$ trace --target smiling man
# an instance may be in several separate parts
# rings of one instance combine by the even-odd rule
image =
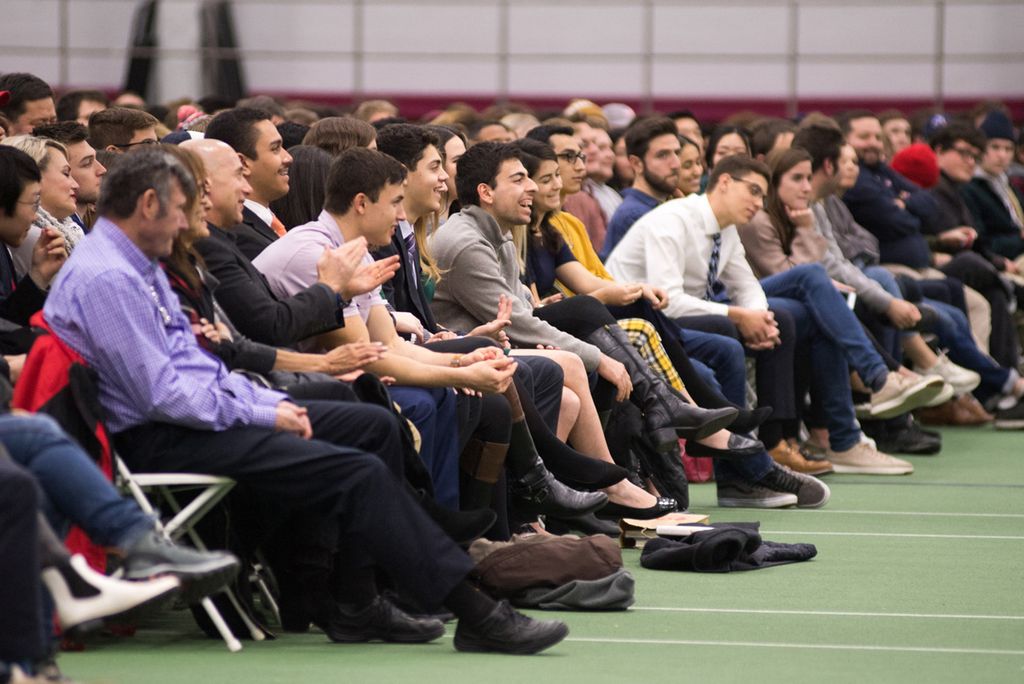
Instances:
[[[232,147],[239,155],[251,189],[246,201],[241,223],[233,229],[240,249],[250,259],[254,259],[270,244],[285,233],[285,227],[270,209],[270,203],[286,195],[290,187],[289,171],[292,161],[291,155],[284,149],[282,137],[273,123],[270,112],[251,108],[235,108],[216,115],[205,132],[205,138],[223,141]]]

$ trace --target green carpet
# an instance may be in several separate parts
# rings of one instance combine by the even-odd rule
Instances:
[[[246,643],[244,651],[231,655],[219,641],[204,639],[185,613],[165,613],[130,638],[96,637],[85,652],[64,654],[60,661],[65,674],[85,682],[192,684],[199,682],[291,683],[296,682],[488,682],[673,682],[971,682],[1024,682],[1024,433],[947,429],[941,455],[911,458],[917,471],[909,477],[827,476],[833,498],[823,511],[757,511],[716,509],[714,485],[692,486],[693,510],[710,513],[713,521],[760,520],[765,539],[816,544],[820,555],[811,562],[745,573],[718,575],[645,571],[639,567],[639,551],[625,551],[624,560],[637,579],[637,604],[628,612],[603,614],[561,613],[572,629],[569,639],[542,656],[521,658],[454,653],[449,636],[431,645],[330,645],[322,634],[287,635],[273,642]]]

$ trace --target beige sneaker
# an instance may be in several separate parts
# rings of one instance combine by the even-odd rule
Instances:
[[[911,463],[891,456],[877,450],[873,443],[865,440],[860,442],[850,449],[838,452],[831,449],[827,451],[828,458],[835,473],[852,473],[882,475],[901,475],[913,473],[914,468]]]
[[[878,419],[888,419],[926,405],[931,401],[943,390],[944,382],[942,378],[937,376],[929,376],[923,377],[915,373],[905,375],[894,371],[888,373],[885,384],[881,389],[871,395],[870,408],[871,417]]]

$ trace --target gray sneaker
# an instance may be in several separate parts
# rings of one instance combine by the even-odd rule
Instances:
[[[772,468],[757,484],[775,491],[786,492],[796,495],[797,499],[797,506],[801,508],[819,508],[825,505],[830,498],[830,489],[825,483],[813,476],[797,472],[788,467],[775,463]]]
[[[762,486],[736,481],[738,482],[719,482],[717,486],[718,506],[723,507],[768,508],[780,508],[797,505],[799,500],[796,494],[777,491]]]
[[[133,580],[145,579],[161,575],[170,575],[180,579],[182,586],[182,599],[189,604],[197,602],[202,598],[219,590],[234,579],[239,570],[239,561],[233,554],[222,551],[201,551],[174,543],[154,530],[146,533],[124,550],[125,555],[123,563],[126,579]]]

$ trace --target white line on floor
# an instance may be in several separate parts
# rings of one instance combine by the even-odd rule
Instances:
[[[1022,656],[1024,656],[1024,650],[1014,650],[954,648],[839,644],[817,644],[766,642],[753,642],[693,640],[627,639],[605,638],[569,637],[565,641],[574,642],[620,644],[706,646],[749,647],[796,649],[861,651],[906,652]]]
[[[982,620],[997,620],[1024,621],[1024,616],[1012,615],[941,614],[921,613],[856,612],[852,611],[812,611],[761,609],[739,609],[717,608],[683,607],[639,607],[635,606],[630,610],[645,611],[703,613],[726,613],[751,614],[826,616],[857,617],[940,619]]]
[[[852,510],[845,510],[823,509],[819,510],[799,509],[793,509],[791,512],[821,514],[852,514],[875,515],[914,516],[946,517],[959,518],[969,517],[984,518],[1003,518],[1024,519],[1024,514],[1004,513],[969,513],[935,512],[888,511]]]
[[[819,536],[853,536],[876,537],[911,538],[969,539],[978,540],[1007,540],[1024,541],[1024,536],[1000,535],[986,535],[966,534],[962,535],[944,534],[904,533],[843,532],[827,531],[786,530],[762,529],[762,534],[773,535],[777,534]]]

